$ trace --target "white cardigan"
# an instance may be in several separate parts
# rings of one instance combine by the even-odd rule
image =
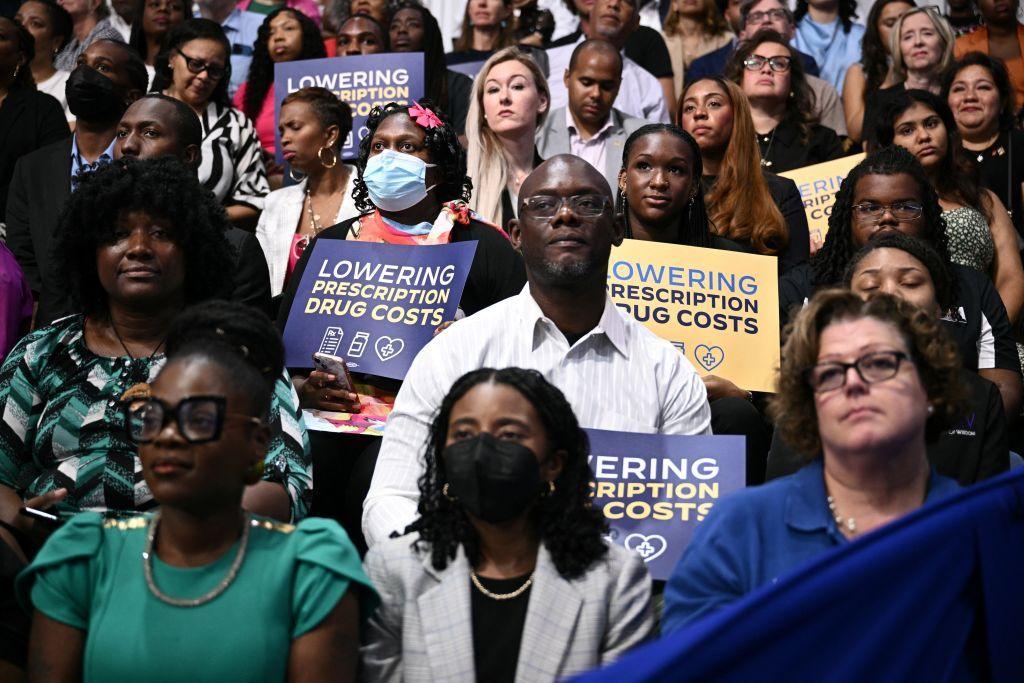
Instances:
[[[289,253],[294,235],[298,226],[304,204],[306,180],[297,184],[279,189],[266,196],[264,205],[256,230],[256,236],[265,254],[269,269],[271,290],[271,295],[276,297],[282,293],[288,264]],[[322,227],[327,227],[360,215],[352,198],[353,180],[357,174],[354,166],[344,165],[349,171],[349,180],[344,198],[335,219]]]

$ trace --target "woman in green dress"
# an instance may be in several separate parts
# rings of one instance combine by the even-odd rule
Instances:
[[[167,340],[168,360],[151,386],[136,387],[123,404],[129,434],[138,444],[144,479],[161,507],[152,515],[110,519],[95,513],[80,513],[53,534],[29,567],[18,578],[17,591],[23,605],[35,607],[28,670],[32,681],[272,681],[355,680],[358,659],[360,611],[373,609],[377,597],[345,532],[334,521],[309,518],[295,526],[252,515],[242,507],[243,490],[260,479],[271,432],[266,423],[276,378],[283,372],[284,347],[269,319],[256,309],[213,301],[188,310],[173,323]]]

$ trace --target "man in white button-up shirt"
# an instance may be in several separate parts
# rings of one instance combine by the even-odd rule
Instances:
[[[515,366],[537,370],[565,393],[583,427],[647,433],[710,434],[710,411],[704,385],[683,355],[614,306],[605,291],[610,248],[622,240],[621,228],[614,220],[610,186],[599,172],[580,158],[561,154],[542,164],[524,181],[520,195],[520,219],[510,222],[512,242],[524,255],[529,285],[521,293],[451,325],[420,352],[408,372],[390,416],[363,513],[362,528],[369,546],[386,539],[394,531],[402,531],[417,515],[418,485],[430,423],[455,380],[471,370]]]

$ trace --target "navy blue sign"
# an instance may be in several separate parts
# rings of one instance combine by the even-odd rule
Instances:
[[[327,239],[315,241],[287,318],[284,335],[288,367],[312,367],[312,353],[319,352],[344,357],[353,371],[398,379],[403,379],[415,355],[430,341],[438,325],[454,319],[476,248],[476,241],[427,246],[409,246]]]
[[[353,129],[343,145],[342,158],[353,159],[357,157],[359,142],[366,134],[365,122],[372,107],[393,102],[410,104],[424,96],[424,70],[422,53],[391,53],[383,54],[351,56],[295,61],[275,64],[275,127],[280,118],[281,103],[285,96],[304,87],[325,87],[352,107]],[[284,160],[280,155],[280,136],[276,133],[277,159],[281,164]]]
[[[744,438],[740,436],[689,436],[630,433],[588,429],[591,448],[589,463],[594,476],[592,495],[594,504],[602,510],[610,526],[610,541],[640,555],[654,580],[667,580],[697,526],[707,515],[718,499],[745,487],[745,455]]]

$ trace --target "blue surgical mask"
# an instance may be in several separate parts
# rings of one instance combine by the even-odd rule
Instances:
[[[428,164],[415,156],[386,149],[369,158],[362,175],[370,199],[378,209],[395,212],[405,210],[419,203],[426,197],[429,190],[436,186],[426,187],[426,169],[436,165]]]

